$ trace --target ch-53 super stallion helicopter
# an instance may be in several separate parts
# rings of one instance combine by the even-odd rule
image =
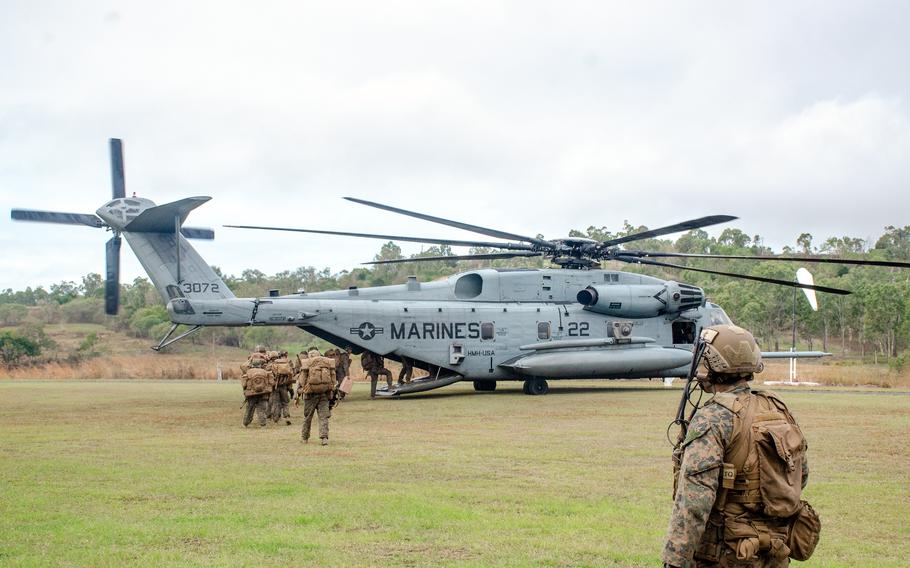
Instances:
[[[154,349],[159,350],[207,326],[296,326],[341,347],[351,346],[355,354],[368,350],[399,362],[405,356],[430,376],[379,393],[393,395],[426,391],[469,379],[477,391],[494,391],[498,381],[523,380],[525,394],[547,394],[549,379],[685,377],[689,370],[694,342],[702,326],[731,322],[722,307],[707,301],[702,288],[628,272],[600,269],[603,260],[683,269],[837,294],[850,294],[846,290],[672,264],[654,258],[703,258],[816,262],[899,267],[910,267],[910,263],[826,258],[765,257],[657,252],[626,249],[627,243],[731,221],[736,217],[721,215],[704,217],[601,242],[577,237],[545,240],[454,221],[349,197],[354,202],[499,239],[507,242],[426,238],[305,229],[226,225],[230,227],[276,230],[499,249],[494,253],[379,261],[370,264],[418,261],[547,257],[560,269],[480,269],[426,283],[410,277],[406,284],[253,298],[237,298],[188,242],[187,238],[214,239],[213,230],[183,227],[188,214],[211,197],[192,197],[158,206],[146,198],[126,197],[121,140],[110,140],[113,198],[91,214],[14,209],[10,214],[14,220],[84,225],[112,231],[106,250],[105,312],[117,314],[119,299],[119,251],[123,235],[164,300],[173,326]],[[774,352],[764,357],[794,357],[791,352]],[[171,338],[179,325],[191,326],[189,330]],[[818,352],[802,352],[796,356],[819,356]]]

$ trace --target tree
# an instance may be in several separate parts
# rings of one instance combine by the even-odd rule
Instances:
[[[62,305],[78,297],[79,293],[79,289],[75,283],[71,281],[62,281],[61,283],[50,285],[50,295],[52,300]]]
[[[100,274],[92,272],[82,277],[82,284],[81,289],[82,295],[86,298],[97,298],[104,299],[105,283]]]
[[[812,250],[812,242],[813,238],[810,233],[801,233],[796,241],[799,248],[805,254],[811,254]]]

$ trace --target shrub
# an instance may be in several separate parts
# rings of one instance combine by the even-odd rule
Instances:
[[[17,325],[24,320],[28,313],[28,308],[24,305],[13,303],[8,304],[0,304],[0,325],[13,326]]]
[[[105,320],[103,300],[96,298],[76,298],[64,304],[60,307],[63,321],[69,323],[90,323],[103,324]]]
[[[13,332],[7,331],[0,333],[0,358],[7,367],[13,367],[19,364],[23,357],[37,357],[42,352],[38,343],[26,337],[21,336]]]

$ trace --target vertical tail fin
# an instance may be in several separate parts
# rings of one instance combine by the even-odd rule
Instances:
[[[182,223],[190,211],[209,200],[206,196],[185,199],[143,210],[138,216],[123,227],[123,234],[158,291],[165,301],[177,297],[201,299],[217,299],[234,298],[233,294],[215,272],[203,259],[180,232]]]

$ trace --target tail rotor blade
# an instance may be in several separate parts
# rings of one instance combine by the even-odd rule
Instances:
[[[123,158],[122,141],[113,137],[110,141],[111,172],[112,180],[112,199],[125,198],[125,180]]]
[[[105,312],[109,315],[117,315],[119,306],[119,278],[121,237],[117,235],[107,241],[106,248],[106,270],[105,293]]]
[[[92,214],[61,212],[46,211],[26,209],[11,209],[11,220],[23,221],[79,225],[84,225],[96,228],[102,227],[103,223],[98,217]]]

